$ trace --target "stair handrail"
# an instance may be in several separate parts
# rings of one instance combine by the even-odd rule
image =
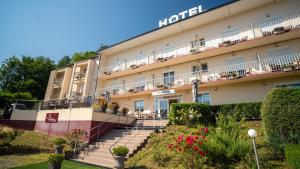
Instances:
[[[125,132],[127,134],[124,134],[115,142],[109,147],[109,150],[113,158],[116,160],[114,154],[113,156],[112,147],[115,145],[121,140],[129,133],[130,133],[135,129],[136,129],[136,133],[135,136],[136,136],[138,132],[137,133],[138,127],[141,123],[142,125],[142,129],[143,127],[143,125],[145,120],[145,116],[143,116],[143,118],[141,122],[139,123],[138,121],[137,123],[134,127],[129,130]],[[153,115],[150,113],[146,115],[146,119],[149,115]],[[127,145],[127,144],[128,143],[124,144]]]
[[[94,127],[90,129],[90,133],[96,129],[99,129],[96,131],[98,132],[88,137],[89,141],[90,140],[96,136],[97,134],[97,140],[99,139],[100,127],[101,126],[106,123],[113,119],[118,118],[118,122],[117,122],[119,126],[119,121],[121,116],[125,116],[121,114],[117,114],[116,116],[113,116],[107,119]],[[114,122],[111,123],[113,124],[104,127],[104,128],[101,129],[101,131],[102,131],[111,126],[116,123]],[[128,121],[128,117],[130,116],[126,115],[125,114],[126,118],[126,124]]]

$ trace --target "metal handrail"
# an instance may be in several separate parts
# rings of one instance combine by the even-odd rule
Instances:
[[[113,158],[115,159],[115,155],[114,157],[112,150],[113,146],[114,146],[121,140],[129,133],[131,133],[135,128],[136,130],[137,131],[138,129],[138,127],[141,123],[142,125],[142,130],[144,127],[143,125],[146,118],[144,116],[143,119],[139,124],[137,121],[137,123],[134,127],[127,131],[126,130],[126,134],[124,134],[114,143],[109,147],[109,150]],[[147,114],[147,117],[150,115],[152,114]],[[138,133],[138,132],[136,132],[135,137]],[[126,142],[125,146],[127,144]]]

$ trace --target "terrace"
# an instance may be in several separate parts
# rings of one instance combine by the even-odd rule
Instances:
[[[254,24],[241,28],[219,33],[202,39],[197,38],[193,40],[188,44],[155,52],[142,55],[138,57],[134,56],[116,64],[102,68],[99,76],[103,79],[109,79],[138,72],[139,71],[145,71],[171,65],[175,63],[181,63],[190,61],[205,57],[209,57],[230,52],[267,44],[274,43],[297,37],[299,37],[300,19],[300,14],[296,14],[288,17],[276,17],[266,21],[256,22],[260,24]]]
[[[281,77],[300,73],[300,53],[292,53],[287,55],[282,56],[272,57],[261,59],[258,55],[256,60],[232,65],[217,67],[210,69],[206,71],[199,71],[180,74],[174,74],[170,76],[166,77],[159,76],[155,78],[137,82],[131,83],[126,83],[115,85],[110,87],[102,88],[96,91],[96,96],[103,96],[107,91],[111,93],[112,97],[126,97],[133,94],[136,95],[151,94],[152,91],[175,88],[174,89],[191,89],[191,83],[194,79],[198,79],[201,87],[224,84],[235,83],[243,81],[259,80],[261,79],[268,78]]]

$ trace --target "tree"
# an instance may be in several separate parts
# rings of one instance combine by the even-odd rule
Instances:
[[[63,68],[68,66],[72,64],[72,60],[69,56],[65,56],[59,60],[57,66],[55,67],[59,68]]]
[[[74,62],[78,62],[78,61],[90,59],[96,57],[96,52],[94,51],[87,51],[85,52],[81,52],[77,53],[77,52],[73,54],[72,59],[73,64]]]
[[[24,56],[20,59],[14,56],[13,57],[6,59],[2,64],[0,68],[0,87],[3,91],[13,93],[22,92],[26,92],[31,93],[33,97],[35,97],[39,99],[43,99],[46,89],[50,73],[55,67],[54,62],[50,59],[46,57],[41,56],[37,57]]]

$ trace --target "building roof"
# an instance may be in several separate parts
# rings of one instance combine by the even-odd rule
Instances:
[[[229,16],[235,15],[242,12],[273,2],[275,0],[233,0],[229,2],[215,7],[193,16],[186,18],[165,26],[146,32],[125,40],[112,45],[100,51],[99,51],[103,56],[110,55],[141,45],[160,39],[182,32],[214,21],[225,18]]]

